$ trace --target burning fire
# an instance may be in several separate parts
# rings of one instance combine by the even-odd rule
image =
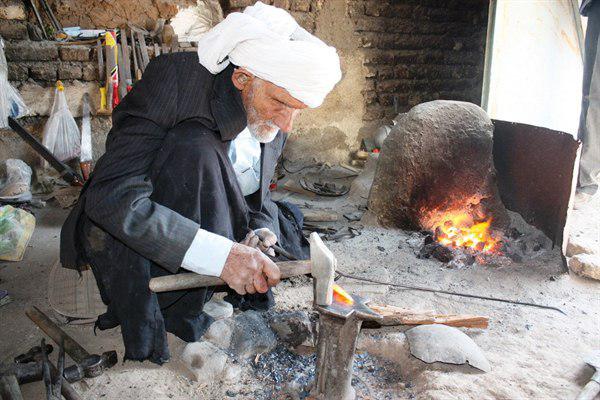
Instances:
[[[435,227],[435,239],[440,243],[448,247],[472,249],[478,252],[491,253],[500,252],[500,240],[494,237],[490,228],[492,220],[492,218],[479,222],[474,221],[472,217],[465,213],[459,213],[442,219],[444,222]]]
[[[354,301],[350,294],[345,290],[337,284],[333,284],[332,289],[333,287],[333,298],[335,301],[349,305],[353,305]]]

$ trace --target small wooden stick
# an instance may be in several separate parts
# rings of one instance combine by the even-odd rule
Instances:
[[[384,326],[411,325],[442,324],[455,327],[460,327],[484,329],[488,329],[489,317],[485,316],[452,314],[438,314],[432,310],[416,311],[389,305],[369,304],[370,309],[384,316],[380,324]]]

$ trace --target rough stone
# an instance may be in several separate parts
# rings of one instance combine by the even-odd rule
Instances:
[[[568,240],[566,252],[566,257],[572,257],[581,254],[600,254],[600,248],[599,239],[582,235],[580,236],[571,235]]]
[[[236,380],[241,372],[240,366],[228,364],[228,355],[222,350],[208,342],[194,342],[186,345],[181,357],[182,360],[186,366],[192,373],[199,384],[204,385],[210,384],[216,382],[224,382]]]
[[[61,62],[58,67],[58,73],[59,79],[64,80],[82,79],[82,67],[81,63],[77,62]]]
[[[378,167],[369,200],[369,208],[377,215],[379,222],[386,226],[394,226],[411,229],[432,229],[442,222],[436,219],[450,212],[465,212],[473,216],[492,216],[496,227],[503,227],[508,221],[508,216],[499,196],[495,181],[495,172],[492,155],[492,139],[493,125],[484,110],[474,104],[454,101],[433,101],[416,106],[407,113],[399,116],[397,125],[393,127],[381,150]]]
[[[27,80],[29,71],[27,65],[22,63],[8,63],[8,79],[11,81],[23,81]]]
[[[58,52],[57,47],[55,44],[47,42],[32,42],[23,41],[19,42],[6,44],[5,54],[8,61],[50,61],[58,59]]]
[[[24,2],[17,0],[0,0],[0,19],[15,20],[26,20],[27,18]]]
[[[571,258],[568,263],[570,270],[579,275],[597,280],[600,280],[600,256],[593,254],[578,254]]]
[[[232,304],[220,299],[213,299],[204,304],[203,311],[212,317],[213,319],[218,320],[231,317],[233,314],[233,308]]]
[[[2,21],[0,24],[0,34],[4,39],[17,40],[24,40],[28,39],[28,33],[27,26],[25,23],[18,21],[13,21],[9,20],[7,21]]]
[[[89,61],[90,57],[91,48],[89,46],[79,45],[72,45],[68,46],[63,46],[59,48],[60,58],[64,61]]]
[[[291,9],[295,11],[305,12],[309,12],[310,10],[310,0],[292,0],[291,3]]]
[[[218,320],[211,324],[209,328],[203,337],[203,340],[206,340],[223,349],[229,349],[231,343],[231,339],[233,331],[234,324],[234,320],[230,318],[226,319]]]
[[[290,0],[274,0],[273,2],[273,6],[284,9],[289,10],[290,6]]]
[[[97,64],[92,62],[87,62],[89,63],[83,63],[82,70],[82,79],[86,81],[94,81],[98,80],[99,76],[98,75],[98,68]]]
[[[276,346],[277,342],[274,334],[269,327],[261,314],[255,311],[250,310],[239,315],[234,319],[235,323],[233,329],[233,333],[231,337],[231,343],[229,349],[237,358],[246,358],[253,357],[258,354],[269,352]]]
[[[286,312],[274,314],[270,319],[269,324],[271,328],[275,333],[280,341],[283,342],[292,347],[296,347],[300,345],[313,346],[315,345],[316,324],[313,323],[306,312],[298,311]]]
[[[36,80],[47,81],[55,81],[57,78],[57,69],[58,65],[54,62],[39,62],[31,64],[30,69],[30,74],[32,78]]]

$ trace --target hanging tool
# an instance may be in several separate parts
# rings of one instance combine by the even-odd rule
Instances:
[[[126,92],[129,92],[132,88],[131,66],[130,59],[130,55],[126,28],[121,28],[121,57],[123,60],[123,64],[124,68],[122,69],[121,78],[126,84]]]
[[[134,76],[136,81],[140,80],[142,75],[139,65],[140,65],[139,52],[137,48],[133,30],[131,30],[131,45],[133,54],[134,68]]]
[[[83,179],[67,165],[58,160],[49,150],[32,135],[17,121],[13,117],[8,117],[9,126],[26,142],[43,158],[56,170],[65,181],[74,186],[79,186],[83,185]]]
[[[55,35],[63,32],[63,29],[61,25],[55,17],[50,7],[46,1],[47,0],[39,0],[51,23],[55,31]]]
[[[118,50],[116,42],[115,33],[111,31],[107,31],[105,35],[106,62],[107,94],[107,100],[108,108],[111,112],[119,104],[118,83],[118,66],[117,62],[118,54]]]
[[[145,42],[145,38],[143,33],[139,31],[136,33],[138,44],[139,42],[141,57],[141,63],[140,67],[142,74],[145,70],[145,69],[149,63],[149,59],[147,47]]]
[[[48,40],[48,35],[47,37],[46,31],[44,27],[43,21],[40,14],[38,9],[33,0],[29,0],[28,3],[31,8],[40,27],[42,36],[43,36],[43,39]]]
[[[105,370],[114,366],[117,362],[117,356],[116,351],[111,351],[105,352],[101,355],[95,354],[91,354],[53,322],[42,312],[36,307],[32,307],[26,310],[26,315],[56,343],[62,346],[64,350],[76,364],[65,369],[63,374],[66,380],[70,382],[79,380],[85,377],[90,378],[96,377],[102,374]]]
[[[90,113],[89,94],[85,93],[83,97],[82,122],[81,133],[80,166],[84,181],[87,181],[89,177],[91,169],[91,164],[93,159],[92,148],[91,130]]]
[[[100,109],[98,110],[98,114],[108,114],[111,112],[107,109],[106,84],[106,73],[104,63],[104,55],[103,47],[101,39],[97,39],[96,44],[97,57],[98,61],[99,83],[100,105]]]

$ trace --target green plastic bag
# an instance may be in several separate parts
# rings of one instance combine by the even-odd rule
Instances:
[[[34,230],[35,226],[35,217],[31,214],[21,209],[15,208],[9,205],[0,207],[0,260],[7,261],[21,261]]]

